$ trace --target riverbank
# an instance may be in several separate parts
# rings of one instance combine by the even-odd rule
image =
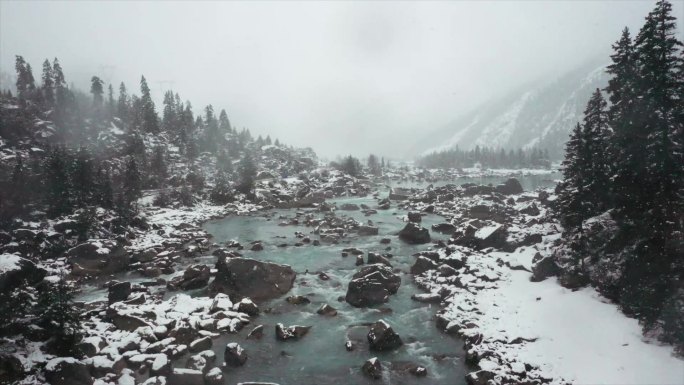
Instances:
[[[506,383],[678,384],[684,380],[684,361],[674,356],[674,349],[643,337],[637,320],[628,318],[613,304],[590,287],[572,287],[572,283],[564,282],[565,288],[544,268],[544,260],[550,256],[560,235],[561,228],[550,214],[555,197],[551,189],[531,193],[509,194],[499,199],[488,194],[468,194],[466,189],[447,189],[435,191],[433,200],[418,194],[408,206],[417,210],[433,204],[435,211],[450,219],[457,228],[448,245],[436,248],[435,264],[454,259],[463,260],[463,267],[455,275],[447,276],[437,268],[431,268],[416,276],[416,281],[428,292],[441,298],[443,307],[437,323],[447,332],[461,336],[465,342],[467,361],[481,369],[467,375],[469,384]],[[458,196],[457,203],[439,198],[447,194]],[[498,239],[491,235],[500,232]]]

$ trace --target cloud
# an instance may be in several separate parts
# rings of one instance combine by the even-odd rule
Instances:
[[[406,2],[51,2],[4,2],[0,2],[0,70],[12,72],[14,54],[22,54],[38,69],[44,57],[60,57],[69,80],[85,89],[91,75],[98,75],[116,85],[123,80],[130,89],[136,89],[141,73],[146,76],[158,101],[169,86],[194,104],[196,113],[207,104],[226,109],[233,123],[299,146],[310,146],[325,155],[378,153],[385,156],[405,157],[413,142],[487,100],[500,96],[524,83],[558,75],[598,55],[606,56],[625,24],[637,30],[653,2],[580,1]],[[682,2],[678,2],[675,9],[682,10]]]

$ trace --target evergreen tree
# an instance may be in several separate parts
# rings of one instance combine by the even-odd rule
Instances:
[[[46,107],[53,107],[55,103],[55,98],[53,76],[53,72],[51,64],[46,58],[43,64],[42,83],[42,87],[43,99],[45,103]]]
[[[672,6],[668,1],[660,0],[653,11],[648,14],[646,21],[635,40],[635,51],[640,79],[638,86],[639,101],[636,109],[642,118],[643,136],[646,144],[647,152],[642,183],[647,181],[652,189],[653,198],[647,200],[647,205],[651,212],[651,222],[656,230],[672,230],[672,226],[676,221],[676,215],[682,208],[679,196],[679,184],[684,172],[681,161],[682,144],[675,138],[682,123],[679,119],[682,101],[679,97],[681,75],[677,74],[682,62],[679,53],[682,43],[677,40],[675,18],[672,14]]]
[[[249,197],[253,196],[253,190],[254,188],[257,170],[257,167],[251,155],[246,151],[240,162],[239,167],[239,182],[237,188],[237,190]]]
[[[114,94],[113,87],[110,83],[108,86],[107,113],[109,119],[111,119],[114,115],[115,111],[115,107]]]
[[[56,283],[52,283],[48,289],[42,291],[40,296],[38,305],[41,322],[52,337],[51,349],[53,353],[62,356],[72,356],[76,351],[76,344],[79,340],[81,329],[81,325],[79,317],[79,312],[76,308],[73,302],[73,297],[74,293],[73,289],[67,281],[65,275],[62,275]]]
[[[52,72],[53,70],[53,77],[55,92],[55,103],[59,111],[64,111],[67,107],[70,98],[68,89],[66,85],[66,82],[61,65],[56,57],[53,61]]]
[[[17,75],[16,83],[17,95],[20,100],[24,100],[28,99],[29,85],[29,75],[27,71],[27,64],[22,56],[16,55],[15,60],[15,68]]]
[[[104,91],[103,86],[104,82],[97,76],[93,76],[91,79],[91,89],[90,91],[93,96],[93,104],[96,110],[102,109],[103,101],[103,95]]]
[[[581,230],[581,224],[588,217],[584,205],[587,199],[584,189],[585,183],[585,177],[584,175],[586,168],[582,154],[586,153],[584,147],[583,130],[579,122],[572,131],[570,138],[566,144],[566,150],[565,159],[562,163],[563,180],[560,185],[558,200],[559,209],[561,214],[561,223],[565,229],[573,233]]]
[[[47,158],[44,171],[46,187],[46,202],[48,206],[48,214],[52,216],[58,216],[69,212],[71,207],[70,200],[71,193],[70,188],[67,170],[67,156],[66,151],[58,148],[50,152]]]
[[[154,149],[152,157],[150,161],[150,170],[153,176],[152,181],[152,186],[157,187],[163,187],[164,181],[168,175],[168,169],[165,150],[163,146],[158,146]]]
[[[159,126],[158,117],[155,110],[155,106],[151,96],[150,89],[144,76],[142,76],[140,83],[141,94],[140,103],[140,109],[139,113],[141,128],[143,132],[152,133],[154,134],[159,133]]]
[[[130,156],[126,164],[126,168],[124,173],[123,188],[124,205],[129,205],[141,197],[142,185],[142,177],[138,167],[138,163],[135,157]]]
[[[162,121],[162,125],[164,130],[173,136],[178,135],[178,117],[177,112],[176,99],[171,91],[167,91],[164,96],[163,104],[164,104],[163,114]]]
[[[121,81],[119,88],[119,95],[117,105],[117,114],[120,119],[125,123],[130,123],[129,119],[130,115],[129,108],[130,110],[130,103],[125,84]]]
[[[96,177],[95,191],[94,192],[95,203],[99,205],[104,208],[109,209],[113,208],[114,199],[113,192],[112,182],[111,177],[109,171],[101,167],[98,170]]]
[[[381,174],[381,167],[376,156],[374,154],[370,154],[367,161],[367,165],[369,169],[371,174],[376,175],[376,176]]]
[[[214,186],[210,193],[210,198],[213,203],[218,204],[225,204],[233,201],[233,192],[230,186],[227,175],[223,170],[219,169],[216,174],[215,179]]]
[[[583,190],[587,193],[584,204],[588,215],[593,216],[605,211],[609,206],[609,197],[610,169],[608,153],[611,134],[608,124],[607,105],[599,89],[596,89],[589,101],[584,113],[582,140],[583,144],[579,153],[583,165],[584,183]]]
[[[88,204],[92,201],[93,187],[94,183],[92,165],[92,158],[89,152],[85,147],[81,147],[74,161],[71,174],[71,184],[73,192],[73,196],[74,202],[78,207],[82,207]]]
[[[223,136],[224,135],[232,132],[232,128],[226,112],[225,109],[222,109],[219,115],[219,123],[218,121],[219,126],[219,130]]]

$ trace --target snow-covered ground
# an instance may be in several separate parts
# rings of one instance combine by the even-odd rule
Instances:
[[[453,322],[468,320],[478,326],[465,331],[466,335],[481,334],[484,338],[482,351],[493,349],[499,357],[484,358],[478,363],[481,368],[495,373],[513,370],[522,370],[524,363],[537,367],[544,377],[552,377],[554,385],[569,382],[575,384],[684,384],[684,360],[674,357],[673,348],[646,340],[636,319],[627,318],[619,309],[590,288],[574,291],[561,287],[553,277],[541,282],[530,282],[530,272],[512,269],[493,263],[498,259],[513,266],[520,265],[530,268],[536,249],[528,248],[511,253],[493,252],[481,257],[486,260],[477,263],[482,275],[499,276],[499,280],[472,295],[458,293],[451,298],[445,316]],[[509,343],[519,337],[529,341],[520,343]]]

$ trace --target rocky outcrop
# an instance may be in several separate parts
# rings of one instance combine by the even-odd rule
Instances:
[[[432,260],[428,258],[423,256],[419,256],[414,264],[410,270],[411,274],[418,275],[423,273],[429,270],[437,269],[438,264]]]
[[[123,271],[128,267],[130,260],[130,256],[125,250],[122,245],[110,240],[92,240],[81,244],[67,251],[66,254],[68,260],[72,267],[72,274],[78,276],[95,276],[112,274]]]
[[[380,362],[377,357],[373,357],[366,361],[362,367],[361,370],[364,375],[375,380],[382,379],[382,366]]]
[[[430,235],[428,230],[415,223],[410,222],[398,233],[400,239],[410,244],[420,244],[429,243],[431,240]]]
[[[45,276],[47,272],[43,269],[38,267],[31,261],[13,254],[0,254],[0,292],[4,292],[26,285],[33,285],[39,283]]]
[[[262,301],[278,297],[288,292],[292,287],[296,274],[290,266],[266,262],[245,258],[220,258],[216,265],[217,272],[215,280],[210,284],[210,293],[221,292],[242,297],[248,297],[255,301]]]
[[[224,361],[227,366],[236,367],[244,365],[248,357],[246,351],[238,344],[234,342],[227,344],[225,349],[224,356]]]
[[[109,305],[116,302],[125,301],[132,292],[131,283],[129,282],[121,282],[115,281],[110,284],[108,291],[108,299]]]
[[[45,369],[45,379],[52,385],[92,385],[94,381],[90,374],[87,365],[77,359],[68,357],[66,358],[55,358],[47,362]]]
[[[532,276],[530,277],[530,281],[537,282],[542,281],[549,277],[558,275],[560,273],[560,269],[552,257],[547,256],[540,259],[532,268]]]
[[[379,320],[371,325],[367,337],[370,349],[376,351],[387,351],[399,348],[403,343],[400,337],[385,320]]]
[[[182,276],[175,277],[166,285],[171,289],[178,290],[176,289],[189,290],[202,288],[208,284],[210,277],[210,267],[206,265],[196,264],[188,267]]]
[[[349,284],[345,299],[349,303],[353,306],[358,307],[365,307],[384,303],[389,300],[389,295],[396,293],[401,283],[401,279],[398,275],[394,274],[390,268],[382,264],[375,264],[365,266],[355,273]]]
[[[432,230],[443,234],[451,234],[456,230],[456,226],[450,223],[438,223],[440,224],[435,224],[431,226]]]
[[[311,328],[311,326],[291,325],[293,326],[286,327],[281,323],[276,323],[275,330],[276,338],[281,341],[297,340],[301,338],[307,334]]]
[[[495,191],[499,193],[504,195],[508,195],[521,194],[523,191],[522,185],[520,183],[516,178],[510,178],[502,184],[496,185]]]
[[[358,234],[362,236],[367,236],[378,235],[379,231],[378,227],[374,226],[362,225],[358,227]]]

